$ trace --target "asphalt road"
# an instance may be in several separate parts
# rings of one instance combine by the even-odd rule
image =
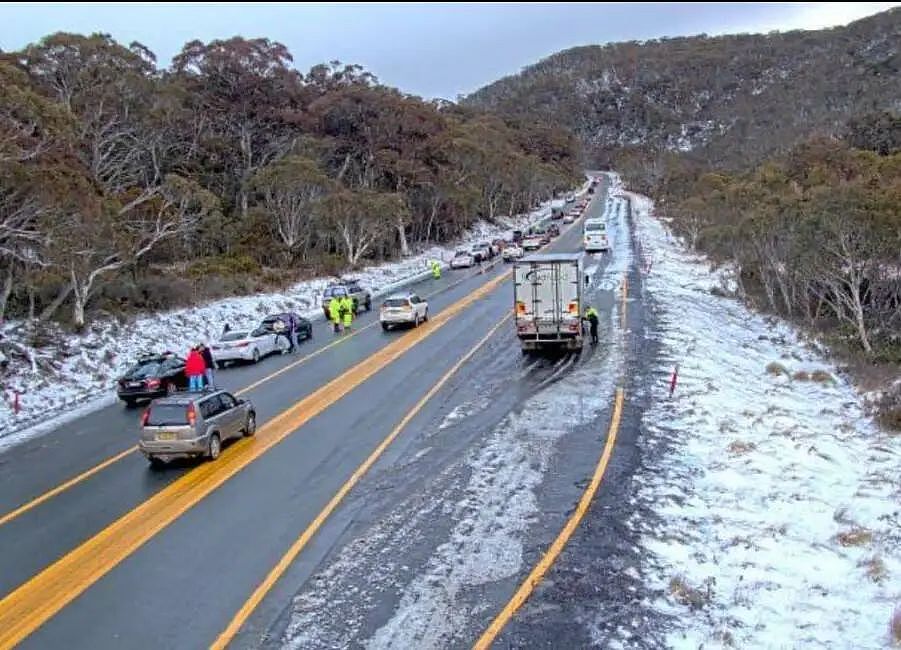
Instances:
[[[26,638],[23,648],[195,648],[211,644],[265,576],[362,462],[445,373],[511,311],[512,288],[506,280],[408,350],[292,432],[133,551]],[[288,622],[290,600],[351,541],[414,494],[427,494],[441,472],[479,441],[480,432],[574,369],[603,361],[604,346],[584,352],[579,359],[524,365],[508,321],[417,414],[370,472],[324,524],[254,612],[232,644],[238,647],[256,647],[268,638],[278,640]],[[125,454],[121,459],[0,526],[0,597],[5,597],[126,514],[198,469],[192,462],[153,472],[138,453]],[[0,517],[135,444],[139,412],[116,404],[0,454]],[[385,333],[374,323],[376,315],[365,314],[355,323],[359,333],[339,343],[323,322],[314,323],[314,340],[301,344],[298,353],[219,372],[218,383],[233,392],[254,385],[244,396],[254,401],[262,426],[293,405],[408,334],[401,331]],[[466,271],[445,273],[441,280],[423,281],[413,288],[428,299],[433,318],[506,271],[502,264],[482,274]],[[570,486],[559,490],[550,480],[547,529],[553,529],[579,492],[571,478],[588,473],[597,455],[590,438],[580,438],[583,452],[568,471],[556,477]],[[470,399],[474,390],[493,394],[493,402],[466,431],[436,448],[429,432],[458,405]],[[512,582],[495,584],[479,601],[486,612],[500,609],[512,590]],[[377,606],[369,624],[354,633],[368,636],[398,603],[388,597]],[[548,248],[553,251],[578,251],[580,236],[578,227],[569,229]],[[614,294],[610,286],[593,286],[592,298],[601,311],[613,312]],[[409,567],[426,560],[427,543],[419,549],[395,548]],[[605,259],[589,265],[598,279],[605,273]],[[604,191],[588,208],[591,215],[600,214]],[[487,621],[478,620],[466,637],[470,640]],[[436,537],[441,524],[432,521]]]

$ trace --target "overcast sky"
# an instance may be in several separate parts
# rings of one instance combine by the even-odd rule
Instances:
[[[14,50],[55,31],[86,33],[105,32],[125,44],[138,40],[156,53],[163,66],[191,39],[210,40],[234,36],[265,37],[287,44],[298,69],[305,71],[315,64],[332,60],[362,64],[384,82],[411,94],[454,99],[562,49],[580,45],[703,33],[712,34],[817,28],[840,25],[901,3],[834,3],[604,4],[600,3],[474,4],[425,3],[417,4],[322,4],[253,3],[223,4],[169,3],[6,3],[0,4],[0,49]]]

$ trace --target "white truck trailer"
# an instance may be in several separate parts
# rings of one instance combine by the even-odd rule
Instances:
[[[581,321],[582,303],[582,254],[567,253],[563,254],[536,254],[528,256],[514,262],[514,306],[516,331],[524,353],[542,350],[581,350],[583,343],[583,334]]]

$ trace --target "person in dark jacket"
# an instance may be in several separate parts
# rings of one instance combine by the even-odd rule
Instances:
[[[205,365],[204,375],[207,390],[215,390],[215,380],[214,373],[215,363],[210,348],[204,344],[199,344],[199,350],[204,361]]]
[[[189,381],[189,391],[201,391],[206,367],[203,357],[195,345],[190,351],[187,356],[185,364],[185,374]]]
[[[592,307],[590,306],[586,308],[583,320],[588,321],[590,326],[591,345],[594,345],[598,343],[598,329],[599,321],[598,312]]]

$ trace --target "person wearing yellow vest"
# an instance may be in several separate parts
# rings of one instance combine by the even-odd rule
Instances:
[[[583,320],[587,320],[590,325],[591,344],[594,345],[598,343],[598,329],[599,321],[598,312],[593,307],[589,306],[585,310]]]
[[[345,331],[350,331],[354,315],[354,310],[353,299],[349,296],[344,296],[341,300],[341,312],[343,319],[343,323]]]
[[[334,331],[336,334],[340,332],[341,322],[341,300],[337,296],[333,296],[328,304],[329,317],[333,324]]]
[[[441,270],[440,263],[436,260],[432,260],[430,263],[432,274],[434,279],[441,279]]]

